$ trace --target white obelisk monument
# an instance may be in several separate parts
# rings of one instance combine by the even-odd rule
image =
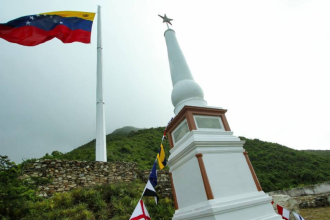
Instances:
[[[98,6],[98,10],[97,12],[98,16],[97,31],[97,74],[96,97],[96,161],[98,161],[107,162],[106,139],[105,125],[104,104],[105,104],[103,100],[103,83],[102,60],[102,52],[101,29],[101,13],[100,6]]]
[[[171,148],[168,163],[172,183],[173,195],[176,210],[173,219],[178,220],[276,220],[282,219],[274,210],[271,204],[272,198],[263,192],[246,152],[243,147],[244,141],[233,135],[225,115],[227,110],[220,108],[208,107],[201,88],[194,80],[178,43],[174,30],[168,29],[164,33],[167,47],[173,88],[171,99],[174,106],[175,117],[167,127],[167,132]],[[170,23],[171,19],[164,15],[163,22]]]

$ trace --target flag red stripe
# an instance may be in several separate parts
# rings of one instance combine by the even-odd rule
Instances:
[[[146,219],[144,220],[151,220],[148,215],[147,217],[145,214],[144,205],[142,200],[140,200],[141,207],[143,214],[144,218]]]
[[[277,205],[278,213],[279,214],[282,216],[282,219],[289,220],[287,218],[283,216],[283,207],[279,205]]]
[[[140,204],[141,208],[143,214],[140,215],[132,218],[129,220],[138,220],[142,219],[147,220],[151,220],[151,218],[145,214],[145,212],[143,202],[144,201],[140,200]]]
[[[46,31],[36,27],[27,25],[19,28],[14,28],[3,25],[0,24],[0,37],[10,42],[15,43],[26,46],[35,46],[50,40],[54,38],[58,38],[60,40],[64,43],[80,42],[83,43],[90,43],[91,32],[79,29],[75,30],[71,30],[67,27],[63,25],[59,25],[55,28],[49,31]]]
[[[151,220],[151,218],[142,214],[140,215],[130,219],[131,220],[141,220],[139,219]]]
[[[140,203],[142,211],[144,217],[146,217],[144,207],[143,201],[141,200],[140,199]]]

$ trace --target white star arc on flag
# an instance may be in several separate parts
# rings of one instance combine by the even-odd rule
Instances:
[[[30,25],[32,23],[28,21],[27,20],[26,25]]]

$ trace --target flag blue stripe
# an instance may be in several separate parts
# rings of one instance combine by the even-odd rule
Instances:
[[[53,16],[47,15],[48,16],[43,15],[39,15],[39,18],[35,15],[31,15],[29,16],[24,16],[13,20],[3,24],[4,25],[12,27],[22,27],[27,25],[27,22],[30,22],[30,26],[33,26],[42,29],[46,31],[49,31],[53,29],[58,25],[64,25],[68,27],[69,29],[74,30],[80,29],[86,31],[91,31],[93,22],[89,20],[85,20],[80,18],[74,17],[63,17],[56,15],[51,15]],[[33,16],[33,19],[29,18]],[[64,24],[60,24],[61,21]]]
[[[151,172],[149,176],[150,183],[151,183],[154,188],[157,184],[157,169],[156,171],[157,166],[157,162],[155,161]]]

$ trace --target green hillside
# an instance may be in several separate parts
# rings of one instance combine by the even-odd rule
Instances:
[[[145,129],[139,129],[132,127],[125,127],[125,129],[116,129],[113,133],[106,136],[107,148],[107,159],[109,162],[118,161],[126,161],[137,162],[139,168],[143,170],[150,169],[155,161],[157,153],[158,153],[164,129],[164,127],[153,128]],[[72,160],[76,160],[95,161],[95,140],[90,142],[73,150],[73,151],[63,154],[59,152],[53,152],[52,155],[54,156],[46,156],[43,158],[54,158]],[[168,154],[169,146],[167,140],[162,144],[166,150],[167,156]]]
[[[267,142],[256,139],[251,140],[240,136],[241,139],[246,141],[244,148],[249,152],[249,156],[264,191],[271,191],[318,183],[330,180],[330,168],[329,151],[312,151],[314,150],[303,151],[295,150],[279,144]],[[107,135],[107,141],[108,161],[133,161],[138,163],[139,169],[144,170],[151,169],[160,145],[164,127],[144,129],[137,129],[133,127],[125,127],[122,129],[118,129],[111,134]],[[54,158],[73,160],[84,160],[91,161],[95,160],[95,140],[64,154],[57,152],[53,152],[54,156],[48,156],[44,158]],[[166,140],[164,144],[168,156],[169,145]]]
[[[128,183],[109,184],[87,188],[80,188],[64,193],[58,193],[47,199],[39,197],[36,193],[39,185],[53,180],[46,178],[32,177],[28,179],[20,178],[24,173],[24,167],[31,161],[26,161],[18,165],[11,162],[8,157],[0,155],[0,220],[17,219],[88,219],[92,220],[99,219],[112,219],[117,220],[128,219],[139,199],[145,183],[140,180]],[[240,137],[241,139],[246,141],[244,148],[249,152],[249,156],[264,191],[270,191],[318,183],[330,180],[330,168],[329,151],[315,151],[311,150],[299,151],[274,143]],[[150,170],[159,148],[164,127],[145,129],[139,129],[132,127],[125,127],[115,131],[107,136],[108,161],[136,161],[140,170]],[[55,151],[50,155],[47,154],[44,158],[53,158],[72,160],[95,160],[95,140],[67,153]],[[171,218],[174,211],[173,201],[168,198],[161,198],[160,203],[156,206],[152,198],[143,198],[153,219],[166,220]],[[169,145],[165,140],[164,146],[168,155]]]
[[[266,142],[255,139],[251,140],[243,137],[239,137],[247,142],[243,146],[249,153],[249,157],[264,191],[271,191],[319,183],[330,180],[330,160],[322,155],[314,154],[313,151],[306,152],[292,149],[282,145],[275,143]]]
[[[131,132],[135,132],[142,129],[138,128],[136,128],[132,126],[125,126],[125,127],[117,129],[110,134],[113,135],[122,135],[126,136]]]
[[[330,150],[302,150],[302,151],[312,155],[316,155],[317,156],[322,157],[328,161],[329,163],[330,161]]]

